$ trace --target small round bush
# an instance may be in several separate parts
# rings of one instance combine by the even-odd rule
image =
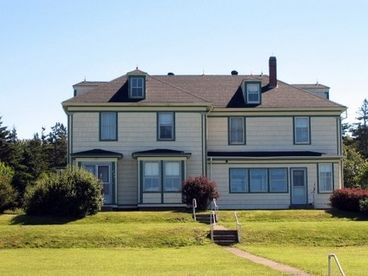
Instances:
[[[364,199],[368,198],[368,191],[367,189],[355,188],[345,188],[343,189],[339,189],[334,191],[330,198],[331,203],[332,207],[342,210],[348,211],[359,212],[360,210],[360,201]]]
[[[25,197],[25,212],[29,215],[47,215],[78,218],[97,213],[101,208],[102,204],[101,183],[95,176],[83,169],[75,167],[68,167],[66,170],[48,175],[43,176],[37,180],[35,186],[34,186],[27,190]]]
[[[202,210],[206,210],[213,199],[219,197],[216,187],[216,183],[202,176],[197,177],[191,177],[186,180],[183,185],[183,196],[184,194],[186,204],[191,205],[194,198],[196,199],[198,209]]]
[[[13,208],[16,197],[16,193],[11,184],[14,173],[13,169],[2,162],[0,162],[0,213],[4,212],[5,210]]]

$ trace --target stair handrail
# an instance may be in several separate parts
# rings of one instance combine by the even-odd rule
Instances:
[[[239,221],[238,216],[236,211],[234,211],[234,214],[236,222],[236,228],[238,241],[240,244],[241,236],[241,223]]]
[[[210,218],[210,230],[211,240],[214,241],[214,228],[216,224],[216,217],[215,219],[216,214],[215,211],[211,211]]]
[[[192,202],[192,206],[193,218],[195,222],[196,220],[196,214],[197,202],[195,198],[193,198]]]
[[[341,276],[345,276],[345,274],[339,261],[336,255],[337,254],[332,253],[328,255],[328,276],[329,276],[333,275],[331,273],[331,259],[334,259],[337,266],[340,272],[340,274]]]
[[[213,213],[214,211],[215,218],[214,216],[215,221],[218,221],[218,212],[219,208],[217,204],[217,202],[215,198],[214,199],[213,197],[211,207]]]

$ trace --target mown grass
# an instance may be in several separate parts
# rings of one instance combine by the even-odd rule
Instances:
[[[366,275],[368,260],[368,221],[366,217],[351,213],[333,211],[311,210],[286,210],[282,211],[239,211],[238,214],[242,227],[242,243],[236,246],[257,255],[266,257],[282,263],[288,264],[309,272],[315,275],[327,275],[327,257],[329,253],[336,253],[340,260],[347,275]],[[219,216],[224,225],[230,228],[235,228],[233,212],[228,212],[222,211]],[[336,273],[336,265],[334,269]]]
[[[214,245],[206,245],[204,246],[173,248],[115,248],[95,249],[91,248],[87,249],[12,249],[2,250],[1,254],[0,275],[281,275],[281,274],[268,268],[245,261]]]

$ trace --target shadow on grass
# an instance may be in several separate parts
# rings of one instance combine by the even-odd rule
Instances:
[[[326,210],[326,213],[328,213],[332,215],[332,217],[339,218],[345,218],[350,219],[356,221],[367,221],[368,219],[368,215],[356,212],[354,212],[344,211],[332,208],[333,209]]]
[[[14,217],[10,220],[11,225],[50,225],[65,224],[74,221],[78,220],[80,218],[64,217],[43,216],[28,216],[23,214]]]

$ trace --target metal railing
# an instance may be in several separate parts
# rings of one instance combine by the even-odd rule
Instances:
[[[337,266],[340,272],[340,274],[341,276],[345,276],[345,274],[337,257],[335,254],[332,253],[328,255],[328,276],[331,276],[332,275],[331,268],[331,259],[334,259]]]
[[[192,206],[193,218],[195,222],[196,220],[196,214],[197,202],[195,198],[193,198],[192,202]]]
[[[215,211],[211,211],[210,218],[210,231],[211,239],[213,242],[214,238],[214,230],[216,223],[216,213]]]
[[[218,220],[218,213],[219,207],[218,207],[216,199],[215,198],[212,200],[211,207],[212,212],[214,212],[214,216],[215,216],[214,218],[216,223]]]
[[[240,243],[241,237],[241,225],[238,218],[237,212],[234,212],[235,220],[236,220],[236,224],[237,238],[239,243]]]

